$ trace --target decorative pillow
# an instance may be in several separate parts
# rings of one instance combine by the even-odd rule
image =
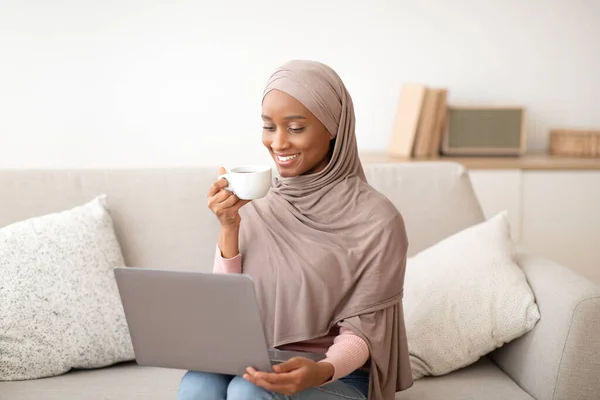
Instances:
[[[443,240],[408,259],[405,281],[404,309],[412,370],[414,379],[429,376],[443,375],[471,364],[493,350],[533,329],[540,316],[534,297],[524,274],[515,261],[515,247],[510,238],[508,219],[505,211],[486,221],[468,228]]]
[[[59,375],[73,368],[97,368],[132,359],[134,355],[130,337],[113,273],[113,268],[125,263],[114,231],[105,196],[101,196],[88,203],[69,210],[38,217],[15,223],[0,229],[0,380],[24,380]]]

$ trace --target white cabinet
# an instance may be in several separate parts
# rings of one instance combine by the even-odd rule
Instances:
[[[507,210],[511,226],[511,232],[513,239],[532,252],[556,261],[600,284],[600,170],[555,170],[487,169],[471,169],[470,174],[474,189],[480,201],[486,217],[490,217],[502,210]]]
[[[511,236],[517,243],[521,238],[521,170],[471,170],[469,174],[476,194],[479,200],[486,218],[490,218],[499,212],[506,210],[508,214],[509,221],[511,229]]]

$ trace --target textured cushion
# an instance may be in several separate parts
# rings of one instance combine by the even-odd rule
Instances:
[[[133,358],[132,346],[113,274],[113,267],[123,264],[123,259],[106,205],[106,197],[99,197],[90,202],[67,211],[36,217],[10,225],[0,229],[0,322],[0,380],[18,380],[45,377],[64,373],[74,367],[89,368],[104,366]]]
[[[482,356],[533,329],[540,316],[533,295],[524,274],[515,261],[515,249],[509,235],[509,226],[506,213],[503,212],[488,220],[458,233],[421,252],[408,260],[406,273],[404,306],[413,375],[415,379],[430,375],[442,375],[475,362]]]

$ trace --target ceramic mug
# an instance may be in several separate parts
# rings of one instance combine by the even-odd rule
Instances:
[[[226,174],[220,175],[218,179],[225,178],[229,185],[224,189],[231,191],[239,198],[243,200],[254,200],[264,197],[268,192],[271,186],[272,174],[272,169],[268,166],[241,166],[230,169]]]

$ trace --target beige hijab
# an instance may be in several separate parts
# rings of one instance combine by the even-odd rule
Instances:
[[[332,157],[325,169],[315,174],[289,178],[275,178],[268,196],[244,207],[241,211],[240,251],[243,258],[243,272],[254,279],[269,346],[275,347],[325,336],[338,323],[350,329],[367,342],[370,352],[370,378],[369,400],[393,400],[395,392],[412,386],[412,380],[402,306],[402,299],[406,260],[407,240],[403,219],[395,207],[382,195],[367,184],[357,151],[354,110],[351,98],[339,76],[330,68],[320,63],[307,61],[291,61],[278,69],[269,80],[264,95],[275,89],[285,92],[299,101],[323,123],[335,140]]]

